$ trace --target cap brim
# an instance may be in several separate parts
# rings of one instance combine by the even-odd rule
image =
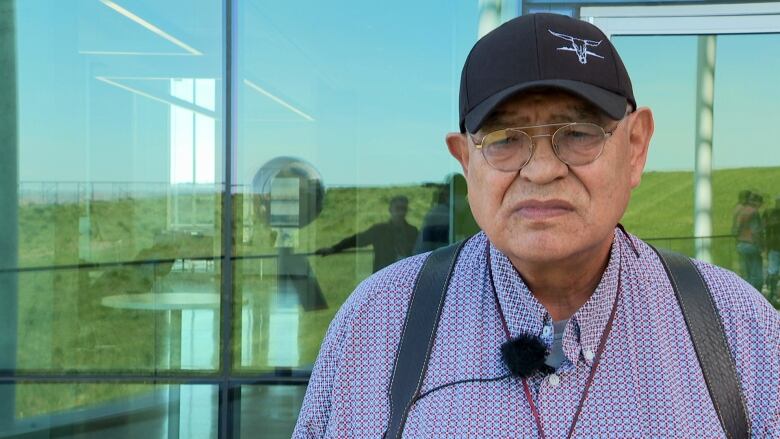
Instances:
[[[533,89],[550,87],[567,91],[589,102],[606,113],[610,117],[616,120],[623,118],[629,101],[625,97],[586,83],[570,80],[542,80],[524,83],[503,90],[489,97],[472,109],[465,117],[465,128],[467,132],[475,133],[494,109],[511,97],[519,93]]]

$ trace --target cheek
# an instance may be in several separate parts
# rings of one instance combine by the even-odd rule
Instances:
[[[590,197],[590,203],[588,215],[591,223],[603,223],[610,228],[619,221],[627,205],[630,195],[630,175],[625,172],[616,172],[605,174],[600,178],[592,180],[592,184],[588,185],[588,190]]]
[[[476,160],[472,160],[469,169],[469,175],[467,179],[469,203],[474,217],[481,229],[487,231],[492,230],[500,220],[499,210],[506,191],[514,179],[515,174],[507,173],[503,173],[490,169],[486,169],[487,163],[483,166],[477,165]]]

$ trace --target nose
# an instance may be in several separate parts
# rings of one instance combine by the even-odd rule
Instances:
[[[568,173],[568,165],[559,160],[553,149],[552,140],[552,136],[548,134],[544,135],[540,135],[532,136],[532,155],[529,162],[520,170],[520,176],[530,182],[541,185],[549,183],[557,179],[565,177]]]

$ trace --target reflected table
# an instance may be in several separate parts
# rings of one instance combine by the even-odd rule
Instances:
[[[220,303],[220,295],[216,293],[192,292],[166,292],[162,293],[153,293],[131,294],[114,295],[103,298],[102,303],[105,306],[114,308],[144,310],[163,310],[167,311],[189,309],[214,309],[219,307]]]
[[[165,312],[165,321],[163,337],[166,347],[163,368],[167,370],[177,367],[181,369],[217,369],[218,364],[217,357],[220,297],[218,293],[200,292],[162,292],[158,293],[124,294],[114,295],[103,298],[101,302],[103,306],[117,309],[128,310],[158,311]],[[168,438],[189,437],[197,437],[199,432],[210,431],[214,410],[202,402],[211,400],[208,396],[209,388],[196,386],[182,389],[177,386],[171,386],[169,393]],[[177,343],[179,348],[174,350],[174,313],[178,314],[179,327]],[[187,419],[180,419],[182,413],[186,414]],[[173,355],[176,350],[179,355]]]
[[[164,311],[166,315],[163,338],[167,346],[166,361],[165,368],[198,369],[217,369],[216,353],[219,319],[220,295],[216,293],[202,292],[164,292],[159,293],[125,294],[109,296],[102,299],[102,305],[116,309],[133,310]],[[173,341],[173,312],[179,313],[181,322],[179,336],[180,345],[178,358],[174,358]]]

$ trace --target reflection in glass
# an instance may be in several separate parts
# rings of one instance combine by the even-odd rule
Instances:
[[[776,195],[774,205],[767,209],[764,214],[765,239],[767,252],[767,275],[766,279],[768,298],[776,307],[780,304],[778,296],[778,284],[780,281],[780,194]]]
[[[92,2],[20,2],[17,7],[19,154],[18,216],[20,281],[18,338],[20,348],[15,366],[18,371],[127,371],[185,369],[214,370],[218,368],[220,209],[222,184],[221,81],[222,62],[220,4],[208,1],[147,3],[100,0]]]
[[[652,109],[656,124],[641,185],[633,191],[629,206],[621,221],[626,229],[652,244],[693,256],[695,244],[693,237],[693,181],[695,133],[696,64],[697,36],[616,36],[612,38],[630,74],[638,106],[648,106]],[[647,57],[647,53],[665,53],[662,59]],[[659,80],[659,78],[688,78],[688,80]]]
[[[217,386],[203,385],[166,385],[105,383],[101,384],[64,384],[20,384],[16,386],[17,399],[12,420],[0,424],[0,437],[63,437],[128,439],[143,438],[217,438]]]
[[[734,212],[732,223],[732,232],[737,240],[736,247],[739,260],[741,274],[754,288],[761,290],[764,282],[763,275],[763,261],[762,254],[764,226],[762,217],[759,210],[763,203],[763,198],[760,194],[747,191],[742,191]]]
[[[262,437],[275,438],[287,438],[291,437],[306,390],[306,385],[276,385],[256,386],[241,386],[241,413],[240,438]],[[261,436],[257,432],[262,432]]]
[[[18,323],[0,336],[16,341],[16,352],[1,351],[2,363],[18,374],[163,373],[186,370],[217,371],[219,367],[220,204],[223,185],[221,3],[204,0],[153,2],[106,0],[67,2],[49,0],[15,2],[18,118],[18,184],[13,186],[18,199],[14,228],[19,232],[18,261],[6,269],[18,270],[18,292],[15,298]],[[163,387],[104,384],[5,385],[3,407],[10,407],[19,423],[2,427],[24,428],[28,419],[55,431],[103,438],[94,423],[104,412],[121,417],[105,425],[112,437],[140,437],[123,431],[122,422],[145,424],[131,415],[137,401],[155,401],[156,393],[169,394]],[[181,432],[204,419],[214,423],[214,388],[183,386],[176,398],[195,398],[208,406],[208,416],[194,411],[190,420],[178,411]],[[153,429],[170,422],[161,414]],[[196,427],[209,437],[212,424]],[[97,417],[82,420],[74,409]]]
[[[465,187],[443,180],[459,168],[446,149],[444,135],[457,129],[456,104],[460,66],[475,38],[477,4],[454,4],[444,1],[395,3],[391,8],[365,3],[338,9],[318,1],[304,1],[295,7],[251,0],[238,3],[236,27],[238,70],[235,86],[237,91],[236,180],[239,193],[234,197],[235,293],[246,304],[235,337],[236,366],[243,371],[267,371],[282,375],[304,373],[314,362],[328,324],[356,286],[373,273],[402,258],[459,239],[476,228],[452,225],[466,223]],[[316,174],[320,191],[314,203],[307,201],[306,179],[280,174],[258,187],[258,170],[286,160],[304,163]],[[304,213],[312,214],[308,222],[295,217]],[[398,22],[405,22],[404,33],[398,34]]]
[[[780,98],[773,74],[780,67],[779,34],[752,35],[720,35],[716,37],[714,116],[712,159],[712,236],[695,237],[693,231],[693,167],[695,112],[696,36],[619,36],[614,39],[632,76],[638,104],[651,106],[656,119],[656,130],[642,183],[633,193],[631,203],[622,221],[628,229],[653,244],[693,256],[697,242],[708,241],[713,263],[735,271],[776,303],[777,278],[769,273],[772,261],[769,225],[775,198],[780,192],[780,161],[771,131],[777,117],[777,110],[771,103]],[[749,68],[756,57],[766,61],[761,69]],[[645,57],[647,53],[664,53],[663,63],[658,64],[658,59]],[[688,77],[690,82],[671,80]],[[653,68],[644,68],[651,62]]]
[[[256,219],[257,232],[262,226],[273,240],[274,255],[266,255],[275,265],[275,289],[267,302],[268,366],[280,368],[291,368],[299,365],[298,335],[300,308],[306,311],[326,309],[327,304],[317,279],[313,272],[303,249],[310,247],[313,235],[302,229],[314,221],[322,210],[324,193],[320,174],[312,165],[302,160],[290,157],[278,157],[263,165],[254,176],[252,187],[254,191],[253,198],[257,203],[254,210],[259,215]]]
[[[780,193],[780,156],[777,152],[776,138],[773,134],[779,110],[771,103],[780,97],[780,91],[774,86],[776,79],[774,74],[780,66],[780,34],[756,34],[752,35],[717,35],[717,42],[714,107],[715,128],[713,138],[713,223],[715,235],[731,235],[731,239],[715,247],[715,262],[737,272],[778,306],[776,268],[773,249],[777,249],[775,217],[776,198]],[[761,69],[751,68],[749,62],[759,56],[763,60]]]
[[[398,194],[389,200],[388,205],[389,219],[372,225],[367,229],[361,232],[342,239],[332,246],[319,248],[315,253],[320,256],[326,256],[338,253],[348,249],[371,245],[373,253],[373,272],[376,272],[389,265],[412,255],[419,232],[417,228],[409,224],[406,220],[409,202],[408,196]]]

